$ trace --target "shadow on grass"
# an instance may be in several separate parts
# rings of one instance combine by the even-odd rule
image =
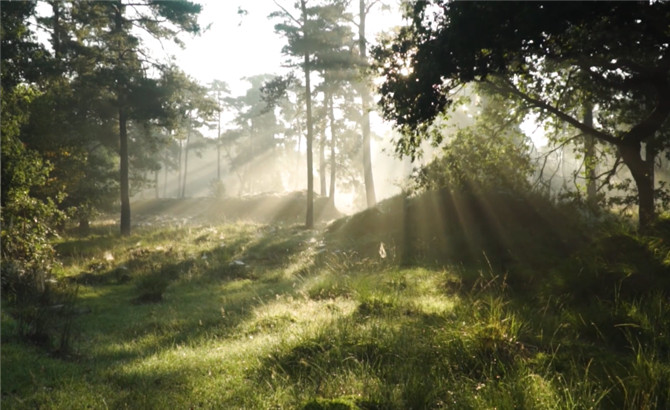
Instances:
[[[336,252],[337,241],[321,243],[317,233],[296,228],[255,227],[221,240],[218,231],[199,229],[179,237],[175,232],[154,233],[141,247],[121,241],[122,257],[98,270],[76,280],[85,285],[80,302],[91,307],[91,313],[80,317],[82,354],[75,365],[93,373],[90,383],[98,387],[109,384],[118,392],[111,406],[157,407],[190,395],[192,378],[202,377],[205,370],[179,356],[179,349],[260,337],[293,326],[292,304],[284,307],[289,311],[253,320],[257,310],[285,296],[312,300],[316,308],[330,309],[329,299],[356,301],[352,311],[283,340],[267,354],[256,356],[242,378],[252,389],[280,388],[293,395],[294,404],[306,408],[477,408],[497,406],[505,408],[566,406],[570,403],[599,403],[612,408],[640,408],[649,397],[662,407],[668,403],[670,372],[667,365],[669,339],[658,336],[670,332],[666,292],[669,236],[662,234],[641,237],[627,234],[593,239],[580,252],[565,256],[562,250],[541,264],[542,254],[534,256],[530,266],[460,265],[455,275],[444,275],[429,253],[413,266],[427,266],[424,273],[398,274],[396,260],[379,260],[379,236],[341,238],[364,244],[354,252]],[[134,304],[140,279],[154,273],[167,280],[160,303]],[[452,309],[430,312],[420,306],[433,294],[420,289],[422,275],[432,277],[421,286],[461,301]],[[170,239],[197,243],[198,247],[157,250],[155,245]],[[10,369],[24,382],[38,368],[35,360],[24,369]],[[113,272],[126,265],[130,281],[119,281]],[[372,276],[366,289],[358,283],[365,274]],[[24,389],[9,381],[9,392]],[[175,361],[159,365],[166,355]],[[647,279],[631,284],[638,274]],[[14,360],[12,367],[27,361]],[[357,233],[367,235],[363,225]]]
[[[210,247],[200,247],[198,254],[182,259],[183,253],[155,249],[146,246],[129,253],[128,259],[116,265],[106,265],[106,270],[86,272],[71,276],[69,280],[86,286],[80,302],[92,311],[82,319],[82,336],[93,335],[94,342],[84,343],[85,349],[93,349],[92,356],[103,363],[125,362],[149,356],[158,351],[183,343],[199,343],[205,339],[235,337],[236,328],[246,320],[256,307],[272,300],[279,294],[295,292],[296,277],[288,275],[274,269],[308,248],[312,233],[295,227],[278,229],[269,227],[259,229],[259,235],[234,237],[226,241],[223,247],[217,239],[205,244]]]

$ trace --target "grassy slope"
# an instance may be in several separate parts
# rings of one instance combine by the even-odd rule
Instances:
[[[324,232],[250,224],[144,230],[126,239],[107,233],[63,240],[57,245],[64,265],[60,275],[80,285],[73,354],[63,358],[50,355],[44,347],[26,345],[15,337],[15,322],[4,307],[2,313],[2,408],[358,408],[665,408],[670,406],[670,304],[668,300],[668,234],[662,230],[643,238],[624,233],[608,234],[589,242],[559,265],[553,260],[548,266],[508,264],[502,269],[472,264],[417,263],[398,265],[390,245],[384,260],[375,253],[385,233],[372,230],[357,243]],[[141,303],[143,292],[167,285],[159,303]]]

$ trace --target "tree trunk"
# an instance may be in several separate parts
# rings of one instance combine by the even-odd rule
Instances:
[[[367,206],[372,207],[376,205],[376,199],[374,183],[371,160],[370,121],[369,115],[370,99],[369,90],[364,75],[364,79],[361,84],[360,89],[362,101],[362,120],[363,150],[363,160],[364,178],[366,194]],[[360,55],[363,61],[367,62],[367,56],[365,30],[366,13],[365,0],[359,0],[359,49]]]
[[[304,60],[305,89],[306,109],[307,134],[306,141],[307,169],[307,191],[306,228],[310,229],[314,227],[313,184],[313,158],[312,151],[313,135],[312,112],[310,73],[310,58],[309,53],[304,53]],[[306,0],[301,0],[301,5],[303,25],[307,20]]]
[[[220,181],[221,179],[221,171],[220,148],[220,144],[217,140],[217,181]]]
[[[191,132],[191,124],[190,120],[189,120],[185,150],[184,151],[184,166],[183,179],[180,196],[181,198],[185,198],[186,184],[187,180],[188,162],[189,147]]]
[[[221,160],[220,156],[221,156],[220,152],[221,144],[221,108],[219,105],[218,114],[217,136],[216,140],[217,144],[217,181],[221,181]],[[217,101],[219,101],[219,95],[217,90]]]
[[[641,156],[641,145],[638,141],[634,143],[620,145],[619,148],[623,161],[629,169],[634,180],[638,191],[638,203],[639,229],[642,231],[648,229],[655,219],[654,188],[654,183],[653,170],[651,173],[649,165],[654,163],[654,154],[653,149],[647,150],[645,161]]]
[[[168,161],[169,159],[168,152],[166,149],[164,164],[165,167],[164,172],[164,178],[163,193],[163,197],[167,197],[167,193],[166,195],[167,190],[168,172]]]
[[[299,126],[299,120],[297,128],[298,130],[298,136],[296,156],[295,169],[294,176],[295,186],[294,190],[298,191],[301,187],[299,175],[301,166],[301,154],[300,149],[302,141],[302,131]]]
[[[325,197],[327,193],[326,190],[326,166],[325,151],[326,141],[325,128],[322,133],[319,148],[319,167],[320,189],[321,197]]]
[[[81,216],[79,219],[78,231],[80,235],[88,235],[90,232],[90,224],[89,220],[87,216]]]
[[[59,67],[59,72],[62,65],[61,58],[61,32],[62,30],[60,18],[60,10],[61,1],[54,1],[50,3],[52,7],[53,17],[53,25],[52,42],[54,57],[56,63]]]
[[[585,149],[584,154],[585,175],[586,183],[586,199],[588,204],[594,207],[597,203],[596,173],[597,169],[596,156],[596,141],[594,137],[590,135],[585,135],[584,138]],[[584,124],[593,129],[593,107],[591,104],[587,103],[584,108]]]
[[[159,178],[160,169],[156,169],[154,173],[155,193],[155,199],[160,199]]]
[[[335,201],[335,192],[336,170],[336,154],[335,150],[336,146],[336,136],[333,101],[332,93],[328,93],[328,108],[329,126],[331,133],[330,156],[330,187],[328,196],[330,204],[334,207]]]
[[[119,110],[119,123],[120,149],[119,153],[120,157],[120,189],[121,211],[120,230],[122,236],[129,236],[131,232],[131,219],[129,193],[129,159],[128,146],[127,123],[127,117],[124,109],[120,107]]]
[[[183,150],[182,141],[180,138],[179,142],[178,161],[178,177],[176,185],[177,185],[176,190],[175,197],[179,199],[182,177],[182,154]]]

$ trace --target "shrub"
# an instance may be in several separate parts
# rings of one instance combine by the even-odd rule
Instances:
[[[163,301],[163,295],[170,282],[170,277],[164,269],[157,270],[159,271],[154,270],[150,273],[141,277],[137,284],[138,297],[134,300],[138,303],[157,303]]]

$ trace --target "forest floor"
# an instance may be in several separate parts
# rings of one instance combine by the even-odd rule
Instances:
[[[667,223],[644,237],[624,229],[600,231],[568,256],[536,255],[545,265],[513,262],[448,263],[427,257],[406,259],[393,237],[373,232],[353,238],[352,231],[383,223],[381,212],[364,214],[312,230],[289,224],[235,223],[137,227],[131,237],[120,237],[110,225],[95,225],[89,236],[68,235],[55,243],[62,266],[55,272],[60,282],[77,291],[65,321],[55,321],[50,343],[27,343],[18,336],[20,325],[3,299],[2,320],[2,409],[203,408],[403,409],[442,408],[475,409],[571,409],[604,408],[657,409],[670,407],[670,301],[669,297],[670,237]]]

